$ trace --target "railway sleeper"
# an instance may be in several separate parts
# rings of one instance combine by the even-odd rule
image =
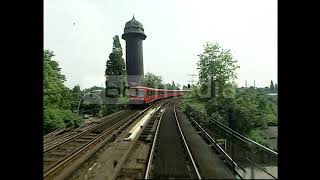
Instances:
[[[64,148],[70,150],[68,151],[73,151],[73,150],[78,148],[83,145],[83,143],[79,144],[79,143],[76,144],[72,143],[74,144],[69,144],[66,146],[64,146]]]
[[[43,161],[48,163],[50,165],[55,162],[56,162],[61,159],[61,156],[57,157],[55,156],[51,157],[53,156],[44,158],[44,160]]]
[[[153,138],[153,135],[151,134],[149,134],[145,140],[146,142],[151,143]]]
[[[69,153],[73,151],[73,150],[69,148],[59,147],[56,149],[54,150],[57,151],[61,151]]]
[[[82,138],[82,141],[79,137],[79,139],[75,139],[66,144],[68,146],[70,145],[75,146],[73,145],[78,146],[85,144],[84,143],[84,142],[88,142],[88,140],[84,141]]]
[[[97,129],[90,132],[96,134],[101,134],[105,128],[103,130],[102,128],[100,129],[101,128]]]
[[[97,134],[95,133],[89,132],[91,133],[87,133],[82,136],[83,137],[93,138],[97,136]]]
[[[149,132],[152,133],[154,133],[156,131],[157,125],[159,123],[154,122],[152,127]]]
[[[53,155],[60,156],[65,156],[69,154],[68,152],[64,151],[54,151],[49,154]]]
[[[84,142],[88,142],[92,139],[94,138],[88,139],[84,139],[80,138],[82,139],[77,139],[73,141],[81,143]]]

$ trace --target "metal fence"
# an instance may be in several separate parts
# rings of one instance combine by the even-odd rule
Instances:
[[[214,147],[231,166],[240,177],[244,179],[278,179],[278,153],[248,138],[240,134],[227,126],[205,114],[197,110],[193,106],[187,105],[185,113],[188,117],[193,123],[204,131],[205,131],[204,135],[209,136],[209,141],[214,142]]]

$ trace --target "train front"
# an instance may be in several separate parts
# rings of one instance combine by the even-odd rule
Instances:
[[[141,87],[130,87],[129,90],[129,104],[144,104],[145,102],[145,88]]]

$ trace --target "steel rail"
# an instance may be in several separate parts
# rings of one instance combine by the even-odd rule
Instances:
[[[180,124],[176,113],[175,106],[174,104],[174,112],[177,125],[178,125],[179,131],[184,143],[184,145],[188,153],[190,159],[192,163],[193,167],[196,172],[198,180],[199,179],[201,179],[201,177],[197,167],[194,160],[190,150],[186,141],[184,135],[180,126]]]
[[[158,135],[158,133],[162,117],[164,113],[166,108],[167,108],[170,103],[169,101],[168,104],[162,109],[164,109],[161,114],[158,122],[154,138],[153,137],[153,142],[149,157],[146,171],[145,175],[145,179],[149,179],[150,172],[151,168],[152,160],[155,147],[156,142]]]

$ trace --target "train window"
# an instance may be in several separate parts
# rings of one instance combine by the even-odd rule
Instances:
[[[138,96],[140,97],[144,97],[144,89],[138,89]]]
[[[130,96],[137,96],[137,89],[130,89],[129,92]]]

